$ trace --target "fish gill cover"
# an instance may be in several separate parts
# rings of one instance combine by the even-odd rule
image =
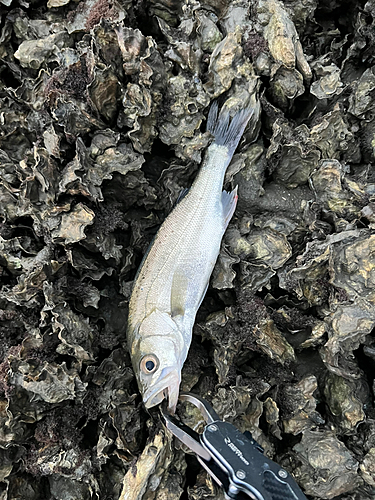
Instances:
[[[250,430],[267,454],[293,474],[309,499],[371,500],[375,494],[375,413],[374,409],[375,327],[375,1],[239,0],[141,0],[137,1],[1,0],[0,59],[0,500],[86,500],[93,499],[196,500],[225,498],[203,469],[166,434],[158,418],[143,409],[126,347],[125,330],[128,304],[133,278],[149,243],[183,188],[190,186],[211,136],[204,126],[212,101],[225,102],[231,116],[245,104],[254,107],[254,113],[227,174],[225,188],[238,186],[239,204],[223,241],[221,252],[197,319],[192,346],[183,371],[182,387],[209,399],[220,416],[246,431]],[[198,429],[201,416],[188,405],[179,409],[186,422]]]

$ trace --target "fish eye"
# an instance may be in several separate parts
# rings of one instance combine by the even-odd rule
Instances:
[[[149,354],[144,356],[141,360],[140,364],[140,368],[144,374],[151,374],[155,372],[158,369],[159,365],[159,361],[157,357],[153,354]]]

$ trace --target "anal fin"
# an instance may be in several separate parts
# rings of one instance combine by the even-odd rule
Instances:
[[[221,203],[222,201],[223,215],[225,228],[227,227],[235,211],[237,203],[238,197],[237,191],[239,186],[236,186],[235,189],[230,192],[224,191],[222,192]]]

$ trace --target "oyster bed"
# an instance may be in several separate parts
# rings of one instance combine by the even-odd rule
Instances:
[[[225,178],[227,190],[238,184],[239,202],[226,234],[206,297],[198,313],[192,346],[183,371],[182,388],[207,398],[221,417],[252,433],[268,455],[293,474],[309,499],[371,500],[375,495],[375,413],[374,409],[375,327],[375,1],[260,0],[256,2],[220,0],[142,0],[138,2],[103,0],[37,2],[2,0],[0,40],[0,500],[64,500],[113,499],[176,500],[225,499],[197,462],[162,427],[157,410],[143,410],[126,346],[125,325],[132,280],[150,241],[183,188],[190,186],[211,136],[204,127],[210,105],[216,98],[234,113],[243,106],[252,106],[255,111]],[[181,406],[178,413],[195,429],[203,427],[200,415],[192,406]]]

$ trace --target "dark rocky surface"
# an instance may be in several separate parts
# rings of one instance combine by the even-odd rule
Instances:
[[[0,500],[84,500],[93,499],[196,500],[225,498],[192,456],[186,453],[163,429],[157,411],[146,412],[142,406],[126,347],[125,325],[132,282],[146,248],[183,188],[190,186],[211,136],[204,129],[209,106],[216,98],[234,112],[245,104],[254,107],[254,115],[227,173],[226,188],[239,187],[238,207],[226,234],[206,298],[198,313],[192,346],[183,371],[182,387],[207,398],[219,414],[243,431],[250,430],[265,452],[295,476],[309,499],[371,500],[375,495],[375,413],[374,409],[375,327],[375,1],[260,0],[256,2],[217,0],[68,1],[1,0],[0,59]],[[181,405],[179,413],[189,425],[199,428],[202,419],[194,407]]]

